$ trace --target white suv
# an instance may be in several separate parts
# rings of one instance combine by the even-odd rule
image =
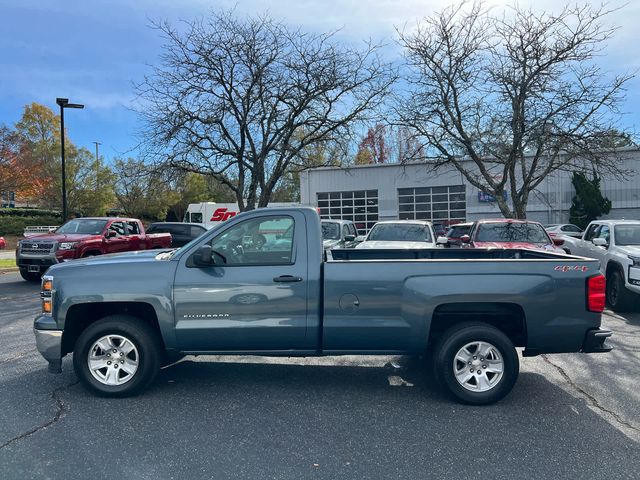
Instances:
[[[598,220],[590,223],[581,238],[563,237],[565,241],[563,249],[571,254],[598,259],[601,263],[601,270],[606,276],[606,290],[607,300],[612,310],[620,312],[630,310],[635,306],[638,294],[640,294],[640,220]]]

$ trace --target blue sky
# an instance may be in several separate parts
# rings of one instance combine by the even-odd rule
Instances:
[[[72,102],[85,103],[85,109],[67,111],[65,118],[70,137],[78,145],[93,149],[93,141],[101,142],[101,152],[108,160],[127,155],[137,142],[135,136],[138,126],[136,114],[130,110],[133,98],[133,84],[149,72],[149,65],[157,62],[162,42],[157,32],[149,27],[151,20],[187,20],[205,15],[212,9],[226,9],[234,7],[239,15],[268,11],[275,18],[314,31],[339,29],[345,41],[355,43],[367,38],[388,43],[388,56],[399,57],[400,53],[393,43],[395,27],[409,25],[448,4],[447,0],[237,0],[126,0],[99,1],[93,0],[0,0],[0,123],[13,125],[19,118],[24,105],[35,101],[56,109],[55,97],[68,97]],[[637,26],[640,15],[640,0],[627,2],[611,2],[612,7],[623,6],[608,19],[620,28],[599,62],[610,72],[636,71],[640,66],[640,30]],[[640,125],[640,80],[636,78],[629,83],[624,122],[630,129]],[[554,11],[562,2],[550,0],[520,0],[519,5]],[[490,0],[489,4],[498,7],[511,2]]]

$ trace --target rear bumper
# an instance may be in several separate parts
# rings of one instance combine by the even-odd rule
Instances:
[[[612,347],[605,344],[606,339],[610,337],[613,333],[609,330],[599,329],[592,329],[587,331],[581,351],[585,353],[605,353],[611,351]]]

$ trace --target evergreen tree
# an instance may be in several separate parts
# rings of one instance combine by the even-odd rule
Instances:
[[[611,201],[603,196],[600,187],[600,178],[594,170],[592,179],[589,179],[584,172],[574,172],[572,179],[572,183],[576,193],[572,200],[572,204],[570,210],[570,222],[578,226],[583,229],[592,221],[607,213],[611,210]]]

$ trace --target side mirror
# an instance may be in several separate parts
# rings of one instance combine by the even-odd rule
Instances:
[[[608,245],[607,241],[603,238],[599,237],[597,237],[593,239],[592,242],[594,245],[604,247],[608,247]]]
[[[354,242],[352,241],[356,240],[356,236],[351,234],[347,234],[349,235],[345,235],[344,240],[348,242]]]
[[[449,243],[449,239],[445,236],[438,236],[436,240],[436,244],[441,245],[446,245]]]
[[[460,236],[460,241],[463,243],[470,243],[471,239],[469,235],[467,234]]]
[[[564,245],[565,241],[564,239],[556,237],[553,237],[552,240],[554,246],[560,246]]]
[[[366,238],[366,236],[362,235],[360,235],[355,238],[356,243],[357,242],[364,242],[364,241]]]
[[[215,264],[212,255],[212,250],[211,245],[202,245],[194,254],[193,257],[194,264],[198,266],[210,266]]]
[[[116,231],[110,230],[108,232],[107,230],[106,237],[107,239],[116,237],[117,235]]]

